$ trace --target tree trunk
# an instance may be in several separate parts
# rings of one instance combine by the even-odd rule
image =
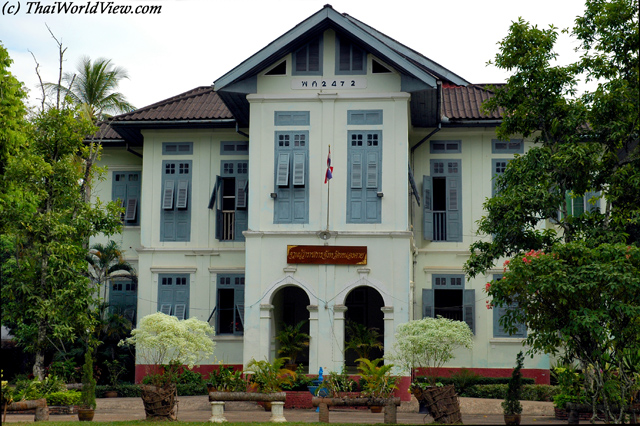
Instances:
[[[35,409],[35,421],[49,421],[49,412],[47,404],[45,399],[39,399],[37,400],[33,400],[16,402],[9,404],[6,408],[7,411],[19,411]]]

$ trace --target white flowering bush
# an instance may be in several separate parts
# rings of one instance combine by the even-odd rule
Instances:
[[[451,320],[440,316],[436,318],[426,318],[402,324],[397,328],[396,343],[386,358],[400,367],[411,371],[412,377],[415,368],[420,367],[426,368],[432,385],[435,385],[435,378],[437,374],[437,369],[455,357],[453,353],[455,349],[462,347],[470,350],[473,346],[473,335],[469,327],[465,322]]]
[[[212,339],[215,330],[206,322],[193,318],[185,320],[180,320],[176,317],[158,312],[141,318],[139,327],[133,330],[130,337],[121,341],[118,345],[135,345],[137,358],[144,364],[157,366],[156,373],[161,372],[151,376],[152,384],[163,385],[172,382],[175,378],[179,369],[184,365],[191,368],[202,360],[214,353],[215,343]]]

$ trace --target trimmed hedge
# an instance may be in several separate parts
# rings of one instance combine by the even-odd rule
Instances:
[[[77,391],[73,390],[68,391],[56,392],[46,395],[45,397],[48,406],[62,406],[79,405],[81,393]]]
[[[507,384],[494,384],[490,385],[474,385],[467,388],[460,396],[466,397],[496,399],[504,399],[506,395],[508,386]],[[536,385],[528,384],[523,386],[521,400],[536,401],[553,401],[553,397],[560,392],[558,386],[544,385]]]
[[[142,392],[140,386],[133,384],[124,384],[116,387],[104,385],[100,385],[96,386],[96,397],[100,398],[104,397],[105,392],[113,390],[117,391],[119,397],[142,397]],[[194,383],[181,384],[179,382],[176,386],[177,390],[179,396],[193,396],[208,395],[206,384],[202,383],[198,384]]]
[[[507,385],[511,377],[492,377],[474,376],[470,375],[466,377],[459,377],[455,376],[451,377],[437,377],[436,381],[445,385],[454,385],[456,391],[461,397],[471,386],[478,385]],[[429,379],[425,376],[416,377],[415,382],[429,384]],[[532,378],[522,378],[523,385],[533,385],[536,381]]]

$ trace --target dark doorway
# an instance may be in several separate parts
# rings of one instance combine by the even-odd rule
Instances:
[[[345,316],[346,321],[345,326],[347,329],[349,323],[354,323],[365,327],[368,329],[373,329],[379,333],[378,340],[380,344],[384,344],[384,315],[381,309],[384,305],[384,300],[377,290],[364,286],[353,289],[346,298],[345,304],[347,308]],[[345,364],[350,371],[353,371],[357,364],[355,360],[359,357],[358,353],[354,350],[347,350],[345,353]],[[373,348],[370,353],[369,358],[372,359],[382,358],[384,353],[383,349]],[[345,348],[349,338],[346,328],[345,330]]]
[[[298,287],[294,286],[288,286],[277,291],[273,298],[275,330],[274,337],[285,326],[289,325],[293,326],[304,321],[301,331],[307,334],[310,332],[309,321],[309,312],[307,307],[310,303],[309,298],[305,291]],[[297,356],[297,364],[305,366],[308,370],[309,361],[309,349],[308,347]],[[276,340],[276,352],[275,356],[278,357],[278,345]]]

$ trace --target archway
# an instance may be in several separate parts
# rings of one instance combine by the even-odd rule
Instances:
[[[345,315],[345,349],[350,339],[350,331],[357,329],[376,330],[379,334],[377,341],[382,345],[384,342],[384,314],[381,309],[384,305],[384,300],[378,291],[371,287],[365,286],[361,286],[353,289],[347,296],[345,302],[347,309]],[[354,371],[357,365],[356,360],[359,356],[357,352],[352,349],[345,350],[345,365],[349,371]],[[384,349],[374,348],[370,350],[369,359],[383,358]]]
[[[275,356],[278,357],[278,353],[280,346],[275,336],[286,326],[294,326],[300,322],[304,322],[301,328],[302,333],[310,334],[309,316],[309,312],[306,306],[310,305],[310,300],[306,292],[299,287],[291,285],[281,288],[274,293],[272,301],[274,308],[273,312],[275,349]],[[298,365],[303,365],[308,373],[309,359],[309,347],[307,346],[297,357],[296,361]]]

